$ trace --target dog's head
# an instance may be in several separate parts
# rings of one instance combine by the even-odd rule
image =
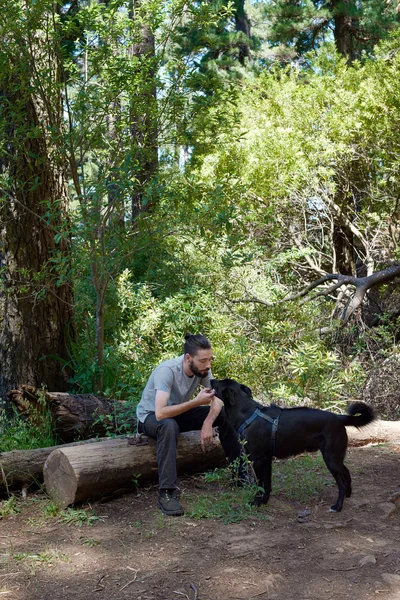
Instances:
[[[252,392],[250,388],[231,379],[225,379],[221,380],[213,379],[211,382],[211,386],[214,390],[217,397],[223,401],[226,408],[229,406],[234,406],[248,399],[252,400]]]

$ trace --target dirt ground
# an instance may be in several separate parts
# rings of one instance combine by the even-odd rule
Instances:
[[[108,502],[83,507],[97,515],[92,525],[61,521],[58,515],[45,514],[46,498],[41,494],[31,495],[18,505],[20,512],[5,516],[0,522],[0,597],[15,600],[99,599],[126,600],[224,600],[235,599],[322,600],[351,598],[357,600],[400,600],[400,444],[393,443],[349,448],[347,462],[353,477],[353,497],[346,500],[342,513],[330,513],[329,509],[337,490],[329,484],[321,488],[321,492],[305,502],[289,500],[285,491],[273,492],[269,504],[243,520],[198,519],[186,515],[178,518],[164,517],[156,507],[157,488],[153,486]],[[185,507],[204,496],[214,494],[216,502],[221,491],[218,483],[210,481],[201,476],[180,479],[181,500]],[[232,515],[239,508],[232,504]]]

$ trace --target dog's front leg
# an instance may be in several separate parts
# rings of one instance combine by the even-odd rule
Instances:
[[[272,467],[272,457],[265,456],[265,457],[254,459],[253,464],[254,470],[259,488],[252,502],[252,505],[259,506],[267,503],[272,489],[271,483]]]

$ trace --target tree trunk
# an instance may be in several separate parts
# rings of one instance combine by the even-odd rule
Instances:
[[[241,43],[239,45],[239,61],[241,65],[245,65],[246,59],[250,59],[250,46],[251,26],[249,18],[245,10],[245,4],[244,0],[235,0],[235,28],[237,32],[243,34]]]
[[[132,196],[132,221],[134,222],[140,213],[151,208],[150,203],[143,200],[144,189],[158,169],[158,138],[157,117],[155,40],[151,25],[151,12],[146,0],[131,0],[130,14],[133,22],[133,27],[140,27],[140,41],[131,45],[131,55],[138,58],[137,62],[139,70],[138,75],[141,79],[140,91],[132,96],[130,109],[132,146],[132,160],[134,167],[133,177],[136,181],[136,190]]]
[[[54,428],[54,432],[58,439],[65,443],[97,436],[104,436],[110,433],[121,433],[121,429],[132,431],[136,431],[136,418],[135,411],[131,403],[103,399],[90,394],[82,394],[78,395],[59,392],[50,393],[28,386],[22,386],[17,390],[12,390],[8,396],[10,402],[16,406],[19,412],[34,422],[42,417],[43,412],[51,412]]]
[[[69,271],[69,259],[70,245],[65,211],[67,202],[67,184],[64,164],[61,155],[62,108],[57,57],[52,46],[54,35],[54,14],[33,14],[36,7],[30,5],[19,20],[15,14],[12,21],[7,10],[5,17],[9,19],[6,38],[0,40],[2,63],[0,70],[0,91],[5,139],[0,165],[0,172],[4,182],[0,207],[0,262],[2,280],[0,291],[0,395],[4,401],[8,391],[23,382],[38,386],[44,385],[51,390],[63,390],[67,388],[67,375],[63,367],[69,360],[67,349],[69,338],[72,334],[73,297],[71,284],[64,275]],[[43,69],[47,73],[45,78],[39,76]]]
[[[92,499],[98,499],[116,495],[136,488],[138,481],[140,484],[157,481],[158,475],[156,445],[155,441],[144,437],[146,443],[137,445],[129,444],[127,440],[110,440],[88,445],[84,449],[72,446],[54,450],[47,458],[43,470],[46,490],[50,497],[62,509],[71,504]],[[217,436],[205,454],[200,448],[200,432],[192,431],[180,435],[178,440],[177,463],[178,474],[201,472],[224,465],[226,461],[222,447]]]
[[[335,264],[333,270],[342,274],[351,276],[355,275],[355,267],[353,239],[353,235],[349,227],[348,227],[342,223],[334,221],[332,240],[335,256]]]
[[[354,59],[354,54],[353,33],[354,25],[352,17],[349,14],[349,6],[353,0],[333,0],[331,4],[332,6],[335,26],[334,31],[334,36],[336,47],[339,53],[346,59],[349,65]]]

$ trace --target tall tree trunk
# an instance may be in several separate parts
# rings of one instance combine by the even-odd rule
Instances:
[[[69,272],[69,241],[66,224],[67,187],[64,166],[58,150],[60,142],[59,134],[62,121],[62,108],[57,60],[51,44],[54,34],[53,15],[36,6],[23,10],[26,17],[18,22],[9,22],[7,37],[0,39],[1,61],[0,85],[6,141],[0,160],[1,174],[5,183],[1,188],[0,211],[0,246],[1,268],[0,307],[0,394],[4,400],[8,391],[22,383],[38,386],[44,385],[50,390],[66,390],[67,377],[62,365],[68,361],[68,337],[72,335],[73,294],[71,285],[61,273]]]
[[[132,56],[138,59],[138,73],[141,83],[137,93],[131,98],[131,117],[132,157],[135,171],[133,174],[136,180],[136,190],[132,196],[132,218],[133,222],[142,211],[151,208],[149,202],[144,202],[144,189],[158,169],[158,141],[157,116],[155,46],[155,40],[150,21],[150,15],[146,9],[145,0],[131,0],[131,19],[140,22],[139,40],[132,44],[131,50]]]
[[[244,0],[236,0],[235,5],[235,27],[237,32],[243,34],[241,42],[239,46],[239,62],[244,66],[246,59],[250,59],[250,46],[251,26],[250,21],[244,7]]]
[[[349,65],[354,59],[354,41],[353,37],[354,33],[354,22],[349,13],[349,8],[353,0],[333,0],[331,4],[333,11],[335,27],[334,28],[334,37],[337,50],[346,59]]]

